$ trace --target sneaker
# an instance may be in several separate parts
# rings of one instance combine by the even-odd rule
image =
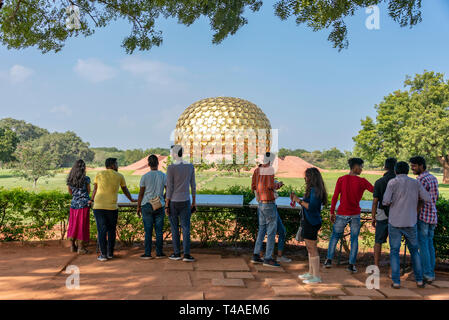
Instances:
[[[266,259],[265,261],[264,259],[263,266],[270,267],[280,267],[280,264],[278,263],[273,259]]]
[[[79,248],[77,251],[78,254],[80,255],[84,255],[89,253],[87,249],[83,248]]]
[[[321,283],[322,281],[320,277],[312,277],[312,278],[304,280],[303,283],[306,284],[310,284]]]
[[[416,283],[418,288],[425,288],[425,282],[423,281],[418,282]]]
[[[144,254],[140,256],[141,259],[148,260],[152,259],[152,256],[150,255]]]
[[[400,289],[401,288],[400,284],[394,283],[392,283],[391,286],[393,289]]]
[[[326,259],[324,265],[325,268],[331,268],[332,264],[332,260],[330,259]]]
[[[183,261],[186,262],[193,262],[195,261],[194,257],[188,254],[186,255],[184,255]]]
[[[160,259],[168,257],[163,253],[159,255],[156,255],[156,259]]]
[[[313,278],[313,275],[309,274],[310,273],[306,273],[304,274],[298,275],[298,278],[302,280],[305,280]]]
[[[265,261],[261,259],[259,255],[255,254],[251,260],[251,263],[256,264],[260,264],[264,262]]]
[[[350,264],[349,264],[346,270],[349,272],[354,273],[358,272],[357,271],[357,270],[355,266],[356,265]]]
[[[180,255],[181,254],[171,254],[173,255],[169,256],[169,259],[172,260],[180,260],[182,259]]]
[[[100,255],[100,256],[97,257],[97,260],[103,262],[107,261],[108,259],[105,257]]]
[[[432,283],[434,280],[435,279],[424,277],[424,283],[428,284],[432,284]]]
[[[110,259],[108,260],[113,259],[113,255],[109,254],[107,255],[107,259]]]
[[[284,256],[280,256],[282,257],[277,257],[277,262],[282,263],[280,262],[285,263],[290,263],[292,260]]]

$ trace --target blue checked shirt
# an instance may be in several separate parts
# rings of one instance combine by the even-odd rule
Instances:
[[[438,182],[437,178],[429,173],[427,170],[417,177],[417,179],[429,193],[431,196],[431,202],[425,202],[423,207],[419,215],[419,219],[424,222],[430,224],[437,224],[437,214],[436,203],[439,197]]]

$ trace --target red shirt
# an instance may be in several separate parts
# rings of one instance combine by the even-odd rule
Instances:
[[[255,169],[252,178],[252,183],[251,188],[253,192],[256,191],[259,196],[259,201],[275,201],[274,192],[275,187],[274,178],[274,174],[270,174],[275,170],[269,170],[273,168],[265,167],[259,167]]]
[[[331,214],[334,214],[339,195],[340,195],[340,204],[338,210],[338,214],[348,216],[361,214],[360,201],[366,189],[367,190],[372,193],[374,189],[373,185],[367,180],[358,176],[349,175],[349,174],[339,178],[337,182],[332,200],[331,207]]]

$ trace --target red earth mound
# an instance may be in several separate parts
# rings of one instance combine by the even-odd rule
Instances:
[[[306,169],[314,167],[318,169],[321,172],[326,172],[328,171],[317,167],[298,157],[294,156],[286,156],[284,157],[279,157],[275,159],[273,166],[276,171],[276,177],[291,178],[304,178]],[[258,162],[262,163],[262,159],[258,159]],[[254,172],[255,168],[254,168],[249,172]]]
[[[150,171],[150,169],[148,165],[148,157],[146,157],[132,164],[122,168],[120,168],[120,170],[127,171],[135,171],[131,174],[133,175],[143,175],[148,172]],[[165,171],[164,167],[166,167],[167,160],[167,156],[157,155],[159,162],[159,170],[164,171]]]

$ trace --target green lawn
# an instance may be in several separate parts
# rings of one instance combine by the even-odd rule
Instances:
[[[232,185],[237,185],[250,186],[251,182],[251,175],[248,173],[243,173],[239,176],[215,172],[198,172],[196,175],[198,189],[224,189]],[[4,169],[0,169],[0,187],[10,188],[21,187],[27,190],[33,190],[32,183],[18,177],[10,170]],[[65,180],[67,174],[59,172],[54,177],[44,178],[38,181],[36,191],[49,190],[55,190],[66,191]],[[323,175],[329,194],[333,193],[337,179],[344,174],[343,172],[324,172]],[[137,189],[139,185],[140,177],[132,175],[132,171],[120,171],[125,177],[127,184],[130,189]],[[287,185],[291,185],[298,188],[304,185],[304,179],[296,178],[282,178],[281,180]],[[446,198],[449,198],[449,185],[440,184],[440,194]],[[361,175],[367,178],[372,184],[381,176],[377,175]],[[98,171],[89,171],[88,174],[93,180]],[[366,192],[363,199],[372,199],[371,194]],[[436,175],[441,184],[442,178],[442,174]]]

